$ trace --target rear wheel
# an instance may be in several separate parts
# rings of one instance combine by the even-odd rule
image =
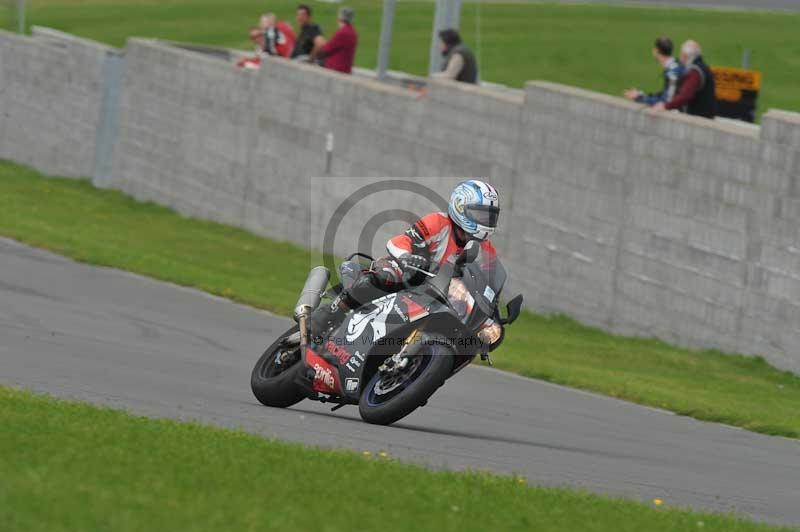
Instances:
[[[405,368],[391,373],[376,372],[365,387],[359,402],[359,412],[363,420],[373,424],[386,425],[396,422],[426,403],[429,397],[441,386],[452,371],[454,356],[453,349],[444,344],[426,343],[420,350],[419,354],[409,357],[409,361]]]
[[[273,344],[269,346],[256,363],[251,375],[251,387],[254,395],[261,403],[267,406],[285,408],[293,405],[306,398],[305,392],[296,382],[303,368],[301,360],[299,342],[290,342],[287,346],[284,339],[297,334],[299,326],[294,326],[278,338]]]

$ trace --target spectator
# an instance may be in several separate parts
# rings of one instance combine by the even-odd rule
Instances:
[[[290,25],[283,21],[279,21],[273,13],[267,13],[261,17],[260,27],[264,30],[264,40],[263,51],[269,55],[289,58],[295,46],[295,34]]]
[[[477,62],[474,55],[469,48],[462,44],[459,33],[453,29],[446,29],[439,32],[441,54],[445,57],[445,65],[442,72],[432,74],[434,77],[442,79],[450,79],[462,82],[476,84],[478,80],[478,71]]]
[[[262,15],[259,20],[259,24],[255,27],[251,27],[249,31],[249,38],[255,45],[255,55],[240,58],[236,63],[238,67],[256,70],[260,68],[262,57],[265,53],[264,51],[265,47],[266,15]]]
[[[716,114],[716,102],[714,77],[710,69],[703,60],[701,48],[697,42],[690,40],[683,43],[680,56],[681,62],[686,70],[679,82],[679,88],[677,93],[670,101],[657,103],[653,108],[657,111],[678,109],[691,115],[713,118]]]
[[[266,28],[261,25],[264,23],[264,18],[262,16],[258,26],[250,28],[249,33],[249,38],[256,45],[255,52],[257,54],[263,54],[265,45],[265,30]]]
[[[315,40],[314,50],[311,56],[324,58],[323,67],[345,73],[351,73],[357,45],[358,35],[352,24],[354,13],[350,7],[341,7],[337,16],[339,28],[328,41],[322,36],[318,36]]]
[[[312,11],[311,7],[305,4],[299,4],[296,10],[296,18],[298,25],[298,35],[291,56],[293,58],[304,56],[310,56],[314,47],[314,42],[317,37],[322,35],[322,31],[320,27],[312,21]]]
[[[667,38],[657,38],[652,52],[653,56],[663,68],[663,86],[661,91],[647,94],[636,88],[629,89],[624,92],[624,96],[629,99],[634,101],[652,106],[660,102],[668,102],[673,98],[677,91],[678,83],[683,71],[682,65],[672,56],[673,44],[671,40]]]

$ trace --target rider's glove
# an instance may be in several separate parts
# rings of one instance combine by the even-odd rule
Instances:
[[[398,261],[403,270],[409,270],[409,274],[414,272],[413,268],[415,268],[427,271],[430,264],[428,259],[424,256],[411,254],[407,254],[399,258]]]

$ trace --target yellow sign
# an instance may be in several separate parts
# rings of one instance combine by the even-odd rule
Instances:
[[[713,73],[716,89],[716,97],[720,100],[735,102],[741,100],[743,90],[752,91],[757,93],[760,89],[762,76],[761,72],[757,71],[738,68],[713,66],[711,68]]]

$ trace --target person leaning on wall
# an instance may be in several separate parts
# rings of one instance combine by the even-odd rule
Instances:
[[[476,59],[472,51],[462,43],[459,33],[453,29],[443,29],[439,34],[441,52],[445,59],[443,71],[431,75],[435,78],[442,79],[449,79],[462,82],[476,84],[478,81],[478,68]]]
[[[310,56],[314,47],[314,40],[319,36],[323,35],[323,32],[319,25],[312,20],[313,12],[311,7],[306,4],[299,4],[296,9],[296,20],[298,24],[298,32],[294,47],[291,54],[291,59],[302,58],[306,58]]]
[[[313,50],[311,56],[315,59],[323,58],[322,67],[348,74],[352,71],[358,40],[358,35],[353,25],[354,11],[348,7],[342,7],[338,10],[337,19],[339,27],[329,40],[320,35],[315,38]]]
[[[289,24],[278,19],[274,13],[267,13],[261,17],[260,27],[263,27],[264,36],[263,43],[263,50],[267,55],[289,58],[295,45],[295,33]]]
[[[661,102],[668,102],[673,98],[677,91],[679,81],[683,73],[683,66],[672,56],[673,48],[673,42],[668,38],[662,37],[655,40],[652,54],[655,59],[661,66],[663,70],[663,84],[662,88],[659,92],[645,93],[637,88],[628,89],[624,92],[624,96],[628,99],[651,106]]]
[[[680,59],[685,71],[679,82],[679,89],[675,96],[667,102],[660,102],[651,108],[655,111],[671,110],[676,109],[691,115],[713,119],[716,114],[715,82],[712,71],[702,58],[702,51],[700,45],[692,40],[687,40],[681,47]]]

